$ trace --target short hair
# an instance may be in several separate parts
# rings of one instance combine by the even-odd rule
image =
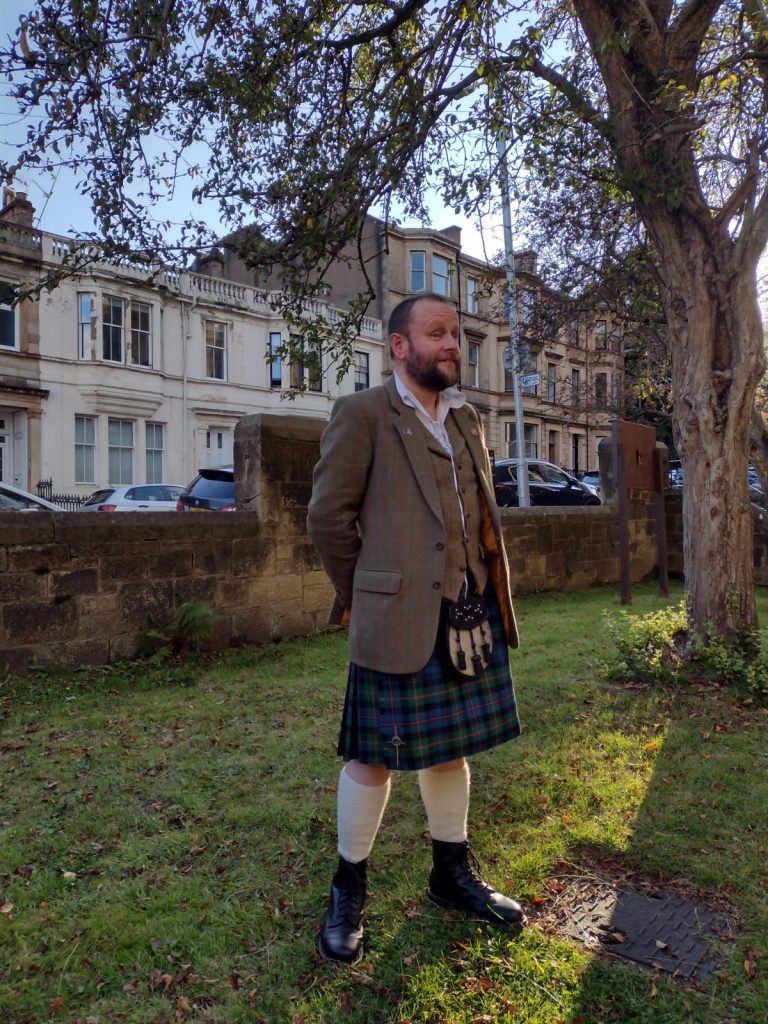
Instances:
[[[455,307],[455,305],[451,299],[443,295],[432,292],[422,292],[410,296],[399,302],[391,312],[388,322],[388,335],[397,334],[407,334],[413,306],[420,301],[436,301]]]

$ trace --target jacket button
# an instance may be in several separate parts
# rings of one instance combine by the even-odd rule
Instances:
[[[437,542],[435,546],[436,551],[441,551],[445,549],[445,546],[443,542]]]
[[[432,586],[434,590],[440,590],[441,588],[441,583],[436,581],[437,582],[433,582]]]

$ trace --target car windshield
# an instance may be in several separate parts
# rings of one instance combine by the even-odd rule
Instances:
[[[24,500],[21,496],[12,495],[4,491],[0,490],[0,509],[7,510],[20,510],[39,507],[32,502]]]
[[[194,483],[190,489],[189,493],[199,498],[218,500],[231,500],[233,493],[234,485],[232,479],[216,479],[200,476]]]
[[[528,473],[529,481],[550,486],[567,487],[570,483],[569,477],[562,471],[545,463],[528,462]],[[518,467],[515,463],[496,465],[496,481],[503,482],[509,480],[516,482]]]
[[[103,489],[93,493],[84,503],[84,506],[87,506],[104,503],[113,493],[113,488],[108,489]]]
[[[556,485],[562,487],[568,485],[568,478],[560,471],[550,466],[541,463],[529,464],[529,478],[551,485]]]
[[[144,485],[131,488],[125,493],[125,499],[131,501],[143,502],[164,501],[173,500],[170,496],[166,487],[159,485]]]

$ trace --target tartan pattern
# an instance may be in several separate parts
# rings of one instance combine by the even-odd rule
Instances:
[[[485,591],[493,637],[493,651],[488,667],[478,679],[461,681],[445,668],[438,643],[426,666],[419,672],[411,674],[386,674],[351,663],[337,752],[346,760],[356,759],[364,763],[386,765],[389,769],[416,770],[477,753],[517,737],[520,733],[514,690],[509,667],[509,656],[499,609],[491,586]],[[440,631],[444,629],[444,616],[441,616]]]

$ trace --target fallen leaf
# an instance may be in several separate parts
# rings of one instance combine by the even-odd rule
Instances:
[[[342,992],[339,997],[339,1001],[342,1011],[346,1012],[350,1012],[353,1008],[353,1003],[348,993]]]
[[[746,975],[751,980],[757,976],[758,970],[758,965],[759,953],[753,950],[746,950],[743,964]]]
[[[0,913],[6,914],[10,914],[13,909],[14,904],[6,901],[0,907]]]
[[[651,752],[655,751],[658,747],[658,743],[655,741],[648,741],[644,746],[644,750]]]
[[[193,1008],[187,997],[182,995],[176,1001],[176,1007],[181,1013],[186,1014],[193,1012]]]
[[[64,1004],[64,999],[58,996],[53,998],[48,1001],[48,1008],[50,1013],[56,1013]]]
[[[76,873],[68,870],[62,870],[62,877],[64,881],[71,882],[76,881],[78,877]]]

